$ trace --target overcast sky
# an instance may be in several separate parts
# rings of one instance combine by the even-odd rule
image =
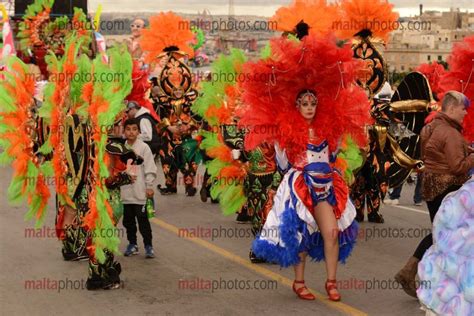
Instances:
[[[178,12],[189,13],[196,13],[204,9],[208,9],[213,14],[227,14],[229,11],[228,6],[230,0],[89,0],[89,11],[95,11],[98,5],[102,4],[104,12],[117,12],[166,11],[170,10]],[[397,11],[403,16],[413,15],[419,12],[418,6],[421,2],[424,6],[424,10],[449,10],[450,7],[459,8],[463,11],[467,10],[474,11],[474,0],[392,0],[389,2],[394,4]],[[257,15],[272,16],[279,6],[290,4],[291,0],[234,0],[235,14],[240,15]]]

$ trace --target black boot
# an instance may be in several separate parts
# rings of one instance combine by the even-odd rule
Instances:
[[[250,222],[252,218],[247,214],[247,209],[245,208],[243,208],[240,213],[238,213],[236,220],[237,223],[240,224],[244,224]]]
[[[357,222],[363,222],[364,220],[364,213],[359,213],[359,212],[357,213],[355,218]]]
[[[376,212],[373,212],[368,214],[368,221],[374,223],[384,223],[384,219],[382,215],[380,213]]]
[[[100,264],[97,262],[92,262],[92,259],[89,263],[89,276],[86,282],[86,287],[88,290],[111,289],[116,289],[120,287],[121,282],[119,276],[121,272],[121,267],[120,263],[113,261],[113,255],[108,256],[104,264]]]
[[[185,190],[185,193],[186,195],[191,197],[195,195],[197,191],[197,189],[191,186],[187,186]]]
[[[208,194],[207,189],[205,185],[203,185],[200,190],[200,195],[201,201],[205,203],[206,201],[207,203]]]

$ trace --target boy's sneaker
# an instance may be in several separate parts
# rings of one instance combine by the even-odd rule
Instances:
[[[414,205],[417,206],[422,206],[423,205],[422,201],[418,202],[414,202]]]
[[[177,194],[177,190],[176,188],[172,189],[165,186],[166,187],[162,187],[162,186],[160,183],[157,187],[161,195],[170,195]]]
[[[124,256],[128,256],[126,257],[133,255],[137,255],[139,252],[138,246],[133,244],[129,244],[126,249],[124,253]]]
[[[387,198],[385,199],[384,200],[384,204],[391,205],[399,205],[399,199],[393,199]]]
[[[145,257],[148,258],[155,258],[154,251],[152,246],[145,246]]]

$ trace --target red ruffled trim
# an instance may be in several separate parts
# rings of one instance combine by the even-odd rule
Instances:
[[[341,218],[342,215],[346,207],[348,199],[349,193],[349,189],[342,176],[340,176],[338,172],[333,172],[333,182],[336,199],[336,204],[333,208],[334,213],[337,219]]]

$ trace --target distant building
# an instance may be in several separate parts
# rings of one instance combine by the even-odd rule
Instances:
[[[465,37],[473,34],[474,30],[474,13],[460,12],[460,9],[452,10],[448,12],[431,11],[421,12],[421,15],[413,18],[401,18],[398,30],[392,32],[384,55],[389,66],[389,71],[404,72],[411,71],[416,67],[423,63],[438,62],[446,62],[454,43],[462,41]]]

